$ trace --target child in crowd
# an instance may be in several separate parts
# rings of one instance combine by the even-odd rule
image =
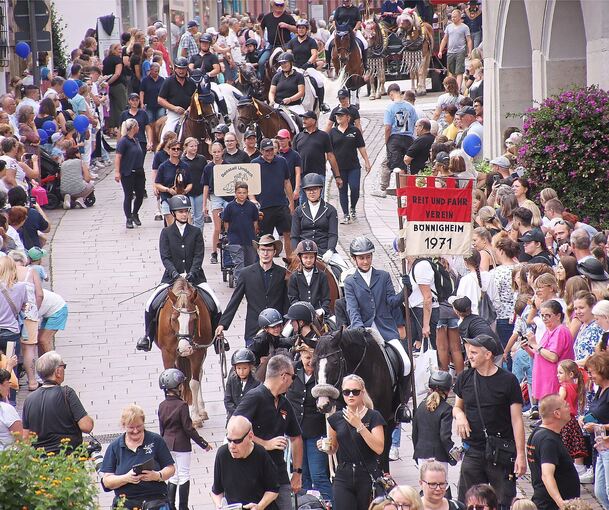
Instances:
[[[253,39],[248,39],[245,46],[246,50],[245,58],[246,62],[252,64],[253,67],[257,69],[260,56],[257,50],[257,41]]]
[[[48,275],[45,269],[41,264],[42,258],[47,255],[47,251],[38,247],[34,246],[27,251],[28,256],[30,260],[30,266],[38,272],[40,277],[44,281],[48,281]]]
[[[254,377],[252,370],[255,362],[255,357],[252,351],[246,348],[243,348],[236,351],[231,358],[231,363],[233,367],[228,377],[225,390],[224,403],[227,415],[227,421],[229,420],[243,397],[246,393],[260,384]]]
[[[258,209],[248,198],[249,191],[247,183],[240,181],[235,184],[235,199],[231,202],[227,204],[221,215],[224,222],[228,237],[228,244],[227,249],[231,256],[234,266],[235,280],[238,282],[241,272],[244,267],[255,263],[256,259],[256,252],[253,246],[252,242],[256,237],[256,233],[258,230]]]
[[[586,445],[586,441],[577,420],[577,415],[583,410],[586,403],[586,388],[583,376],[576,362],[569,359],[565,359],[560,362],[557,369],[557,377],[560,384],[559,395],[569,404],[570,408],[571,420],[565,425],[561,431],[561,438],[570,455],[574,462],[578,474],[583,474],[586,470],[584,463],[584,459],[588,454]]]

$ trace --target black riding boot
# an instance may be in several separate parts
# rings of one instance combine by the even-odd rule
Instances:
[[[168,482],[168,499],[170,506],[171,510],[176,510],[175,502],[178,486],[175,484]]]
[[[152,349],[152,340],[150,337],[151,327],[153,320],[153,315],[151,311],[146,310],[144,314],[145,329],[146,333],[143,337],[139,339],[136,345],[136,350],[148,352]]]
[[[396,411],[396,415],[395,415],[397,423],[409,423],[411,420],[411,413],[408,407],[408,401],[410,397],[411,385],[409,376],[401,376],[399,383],[399,395],[401,403]]]
[[[190,485],[190,481],[188,481],[183,484],[179,485],[179,510],[188,510],[188,505]]]
[[[330,46],[330,48],[326,50],[325,49],[326,61],[326,69],[330,69],[332,62],[331,54],[332,46]]]
[[[317,87],[317,94],[319,103],[319,107],[322,112],[325,113],[329,112],[330,110],[329,106],[324,102],[325,94],[325,88],[323,87]]]
[[[230,125],[231,121],[228,115],[228,110],[227,105],[225,100],[217,98],[217,102],[218,108],[223,117],[225,125]]]

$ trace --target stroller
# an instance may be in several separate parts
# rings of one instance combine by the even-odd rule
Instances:
[[[234,288],[235,284],[234,265],[231,255],[228,249],[228,237],[224,222],[221,222],[221,231],[220,233],[218,247],[220,251],[220,264],[222,273],[223,281],[228,283],[229,288]]]

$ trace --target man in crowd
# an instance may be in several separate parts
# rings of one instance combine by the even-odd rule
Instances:
[[[151,63],[149,74],[143,78],[140,88],[140,103],[148,115],[149,123],[153,123],[161,117],[165,115],[165,109],[158,104],[158,96],[165,78],[159,77],[160,67],[159,63]]]
[[[196,90],[196,85],[188,76],[188,59],[181,57],[175,61],[175,74],[164,80],[158,96],[158,105],[166,109],[167,115],[167,119],[161,137],[167,132],[174,130],[179,121],[189,107],[192,96]]]
[[[278,508],[274,502],[277,498],[279,489],[277,469],[271,458],[263,446],[254,442],[254,435],[252,423],[245,416],[234,416],[228,421],[226,437],[227,443],[219,448],[215,458],[214,471],[214,478],[211,494],[213,501],[217,508],[221,508],[225,498],[228,505],[242,503],[247,508],[267,509],[272,510]]]
[[[6,94],[2,96],[1,104],[2,111],[6,112],[9,118],[9,122],[13,130],[14,135],[18,137],[19,133],[18,124],[15,113],[17,108],[17,104],[15,98],[10,94]]]
[[[419,118],[415,125],[415,131],[416,137],[413,143],[408,149],[404,158],[404,163],[409,166],[409,170],[410,174],[416,174],[424,169],[429,158],[431,148],[436,138],[430,133],[431,125],[429,120],[425,118]]]
[[[179,44],[177,53],[178,57],[183,57],[190,61],[190,58],[198,53],[198,49],[195,37],[199,29],[198,21],[194,20],[190,20],[187,25],[187,31],[181,36]]]
[[[290,39],[292,33],[296,33],[296,21],[292,15],[285,12],[285,0],[273,0],[271,3],[271,12],[266,14],[263,18],[260,24],[262,30],[267,32],[267,46],[261,54],[259,60],[258,68],[259,78],[263,80],[265,73],[266,65],[274,49],[278,47],[283,47]]]
[[[466,296],[450,296],[447,303],[452,304],[454,310],[460,321],[458,329],[460,337],[464,339],[477,337],[479,335],[487,335],[499,340],[488,321],[478,315],[472,313],[472,304],[470,298]]]
[[[557,510],[563,507],[566,500],[580,497],[580,481],[572,459],[561,438],[561,430],[571,418],[569,403],[557,394],[550,394],[541,399],[539,407],[542,422],[540,426],[532,431],[527,443],[527,455],[533,488],[532,500],[535,504],[538,510]]]
[[[464,106],[457,112],[460,117],[461,132],[457,138],[456,143],[459,148],[462,146],[463,141],[468,134],[476,134],[480,139],[483,142],[484,129],[481,123],[476,118],[476,112],[473,106]],[[482,159],[482,150],[473,158],[477,161]]]
[[[298,492],[302,484],[302,472],[303,444],[300,427],[293,408],[285,395],[296,376],[291,359],[283,354],[271,357],[267,365],[264,383],[246,393],[237,407],[233,416],[244,416],[250,421],[255,432],[253,440],[268,452],[277,468],[279,485],[279,492],[276,502],[279,510],[292,510],[291,491]],[[284,453],[289,440],[291,444],[291,469],[292,473],[291,480],[288,475]]]
[[[473,48],[473,44],[469,27],[462,22],[462,12],[458,9],[454,9],[451,14],[451,23],[446,27],[444,36],[440,44],[438,54],[438,58],[442,58],[445,49],[447,49],[447,67],[449,74],[457,79],[458,87],[460,91],[465,70],[465,59],[471,52]]]
[[[520,244],[520,252],[518,258],[520,262],[528,262],[532,256],[525,249],[525,243],[524,241],[525,235],[534,230],[538,230],[540,229],[533,229],[532,224],[532,213],[529,209],[522,207],[518,207],[513,212],[513,216],[512,229],[518,231],[518,240]],[[544,237],[540,230],[539,232]]]
[[[508,158],[504,156],[499,156],[490,161],[491,169],[491,173],[495,172],[496,173],[500,174],[501,180],[505,180],[510,179],[513,175],[510,170],[511,166],[510,162]]]

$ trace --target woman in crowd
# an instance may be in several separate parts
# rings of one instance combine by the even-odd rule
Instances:
[[[515,267],[519,251],[519,247],[518,243],[511,240],[507,234],[503,233],[498,235],[494,238],[492,246],[494,247],[497,258],[498,265],[491,273],[498,296],[498,301],[496,327],[501,344],[505,348],[512,333],[515,302],[515,295],[512,288],[512,274]]]
[[[479,303],[481,298],[482,292],[485,292],[496,310],[499,306],[499,297],[494,280],[488,271],[481,271],[480,267],[481,255],[474,249],[469,257],[463,257],[468,273],[461,278],[457,290],[456,295],[461,296],[467,296],[471,301],[472,305],[471,309],[473,314],[479,315]]]
[[[570,278],[579,274],[577,270],[577,259],[572,256],[561,256],[558,263],[555,267],[554,270],[556,278],[559,284],[559,296],[564,297],[566,282]]]
[[[343,410],[338,411],[329,417],[328,441],[329,447],[321,438],[317,444],[318,448],[330,455],[337,454],[339,462],[333,484],[334,506],[335,510],[366,510],[371,500],[371,472],[375,478],[381,474],[379,460],[384,448],[384,431],[385,421],[379,412],[372,409],[372,402],[366,391],[364,380],[352,373],[342,380],[342,393],[346,406]]]
[[[13,259],[9,257],[0,257],[0,302],[2,305],[0,308],[3,312],[0,316],[0,350],[7,353],[7,342],[17,342],[20,338],[21,327],[19,314],[28,308],[28,290],[25,283],[19,281],[17,274],[17,268]]]
[[[29,105],[24,105],[19,108],[16,114],[20,138],[21,142],[25,145],[26,152],[38,154],[38,147],[40,143],[40,137],[37,130],[35,122],[36,114],[33,107]]]
[[[574,304],[574,314],[581,325],[575,338],[574,346],[575,360],[579,366],[583,367],[589,357],[593,354],[603,335],[603,329],[598,323],[593,313],[593,309],[597,302],[596,297],[590,291],[580,291],[575,295]],[[607,306],[607,312],[609,312],[609,306]]]
[[[23,206],[14,206],[9,209],[7,216],[8,222],[7,235],[11,238],[14,243],[16,248],[23,251],[25,248],[21,238],[18,232],[18,230],[22,228],[26,221],[28,212],[27,208]]]
[[[455,140],[460,130],[455,123],[455,118],[458,107],[454,104],[447,104],[443,106],[444,120],[446,127],[442,130],[442,135],[447,137],[448,140],[453,141]]]
[[[71,209],[73,198],[77,207],[83,209],[87,207],[84,200],[87,197],[94,191],[94,187],[88,165],[81,159],[80,151],[76,148],[70,148],[65,151],[64,160],[61,165],[60,174],[60,191],[64,196],[63,209]]]
[[[157,147],[153,158],[151,172],[152,182],[155,182],[159,166],[164,162],[169,159],[169,152],[167,145],[171,140],[177,139],[177,134],[173,131],[169,131],[164,134],[162,139]],[[155,220],[162,220],[163,217],[160,211],[160,205],[159,192],[153,184],[153,190],[154,194],[157,198],[157,212],[155,215]]]
[[[11,404],[7,402],[11,390],[10,387],[11,374],[8,370],[0,369],[0,451],[4,450],[14,443],[19,435],[26,440],[28,433],[24,433],[23,425],[20,417],[15,408]]]
[[[37,129],[42,129],[45,122],[50,121],[55,122],[58,128],[58,131],[65,132],[65,119],[61,111],[57,113],[56,104],[60,104],[58,99],[54,99],[51,97],[46,97],[40,102],[38,114],[36,116],[34,121]],[[57,94],[55,92],[54,97],[57,98]]]
[[[503,230],[503,226],[501,222],[497,217],[495,210],[493,207],[485,205],[479,209],[478,213],[475,219],[477,224],[481,227],[485,227],[490,233],[492,237]]]
[[[603,331],[601,338],[595,349],[596,352],[606,351],[609,338],[609,301],[605,300],[600,300],[593,306],[592,313],[597,323]]]
[[[188,165],[192,186],[188,196],[191,202],[191,211],[194,226],[203,230],[204,224],[203,201],[203,192],[202,181],[204,169],[208,162],[203,155],[198,154],[199,141],[193,137],[188,137],[184,142],[184,151],[181,160]]]
[[[482,507],[485,510],[497,510],[498,506],[498,500],[495,491],[491,485],[487,484],[477,484],[468,489],[465,495],[465,504],[468,509],[477,510]]]
[[[565,322],[570,331],[572,337],[574,339],[581,325],[579,320],[574,313],[574,305],[575,295],[579,292],[590,292],[590,288],[588,285],[587,281],[579,276],[575,276],[566,281],[565,290],[563,298],[565,302],[566,308]]]
[[[120,126],[120,115],[127,107],[127,98],[126,71],[121,57],[122,53],[122,49],[120,44],[116,43],[110,46],[108,55],[103,61],[103,75],[111,75],[107,82],[109,88],[110,110],[110,115],[107,126],[113,133],[116,137]]]
[[[447,478],[448,473],[444,464],[436,461],[430,461],[423,464],[420,469],[420,478],[419,483],[422,495],[423,510],[463,510],[463,505],[452,499],[447,498],[446,495],[449,484]]]
[[[213,225],[211,263],[216,265],[218,262],[217,249],[221,227],[221,221],[220,214],[228,202],[232,198],[215,195],[214,190],[213,169],[216,164],[223,164],[224,148],[220,142],[214,142],[211,147],[211,153],[212,159],[205,167],[202,181],[203,187],[203,206],[204,214],[209,215],[209,203],[211,203]]]
[[[491,271],[498,265],[496,259],[493,249],[491,232],[483,227],[479,227],[474,230],[472,238],[472,247],[479,253],[481,258],[480,267],[480,271]]]
[[[449,76],[443,80],[443,85],[446,92],[439,96],[436,104],[436,108],[433,115],[432,119],[438,121],[441,127],[444,128],[447,126],[447,122],[445,118],[445,106],[449,105],[453,105],[457,106],[463,97],[459,92],[458,84],[456,78]]]
[[[121,425],[125,432],[110,444],[105,454],[101,470],[104,474],[101,481],[104,490],[109,491],[114,490],[116,495],[113,502],[113,508],[117,507],[122,495],[126,497],[124,501],[124,507],[128,509],[141,508],[144,501],[160,500],[167,501],[167,480],[174,475],[175,471],[174,461],[168,448],[163,439],[160,435],[145,429],[145,415],[142,408],[133,403],[123,409],[121,417]],[[136,464],[141,464],[152,460],[152,468],[137,474],[133,468]],[[124,454],[123,447],[128,453]]]
[[[141,81],[144,76],[142,70],[142,65],[144,58],[143,52],[143,48],[142,44],[136,42],[133,45],[131,54],[129,59],[131,71],[132,71],[130,83],[130,93],[138,93],[139,95]]]
[[[172,139],[166,146],[169,152],[169,159],[164,162],[159,166],[155,180],[155,187],[160,194],[161,206],[161,211],[167,225],[173,224],[174,218],[169,209],[168,200],[173,196],[177,194],[182,194],[186,195],[191,192],[192,186],[188,164],[182,161],[180,158],[182,150],[178,139]]]
[[[144,161],[144,155],[137,137],[139,126],[135,119],[126,119],[121,128],[121,137],[116,147],[115,164],[115,181],[121,184],[123,191],[123,209],[126,219],[126,229],[134,229],[134,224],[141,227],[141,222],[139,218],[139,210],[143,201],[145,186],[145,177],[143,165]]]

